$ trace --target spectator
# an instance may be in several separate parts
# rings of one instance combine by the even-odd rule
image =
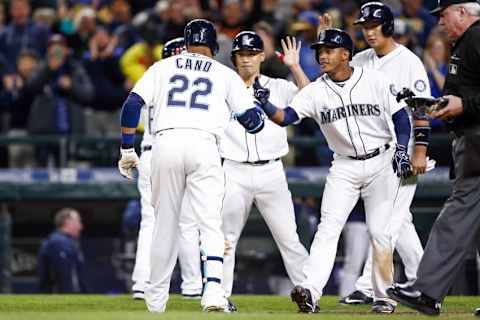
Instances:
[[[262,21],[254,25],[254,30],[262,39],[264,43],[264,47],[265,61],[261,65],[261,69],[260,73],[273,78],[281,78],[286,79],[290,73],[288,67],[283,64],[280,59],[276,56],[275,51],[275,36],[274,31],[271,25],[266,22]]]
[[[240,2],[239,0],[227,0],[223,2],[223,6],[221,14],[222,16],[221,23],[219,31],[227,36],[232,39],[240,32],[246,29],[245,18],[246,14],[244,6]]]
[[[35,96],[28,122],[29,132],[35,134],[84,134],[84,116],[82,107],[90,103],[94,95],[94,88],[83,66],[71,57],[64,37],[55,33],[48,41],[47,61],[40,66],[27,84],[29,88]],[[42,167],[47,164],[50,157],[54,156],[53,160],[58,164],[59,156],[57,148],[52,146],[37,148],[36,153],[37,160]]]
[[[49,31],[45,26],[34,23],[30,19],[30,6],[28,0],[12,0],[10,4],[10,13],[11,21],[0,35],[0,50],[7,60],[8,61],[17,61],[19,53],[24,49],[29,49],[35,52],[38,56],[43,57],[46,51],[46,47]],[[8,65],[10,69],[7,71],[14,72],[15,64],[13,63]]]
[[[300,50],[300,64],[305,73],[310,80],[313,81],[321,74],[320,69],[315,57],[315,51],[310,48],[311,44],[316,41],[317,33],[317,28],[319,23],[318,18],[318,14],[314,11],[304,11],[299,14],[296,22],[291,25],[293,31],[299,32],[298,40],[302,41],[302,46]]]
[[[55,216],[55,221],[56,230],[50,234],[47,240],[43,242],[38,255],[39,277],[39,292],[48,293],[88,293],[88,288],[84,257],[79,242],[79,240],[83,227],[80,214],[77,210],[70,208],[62,208]]]
[[[24,50],[20,53],[17,63],[17,72],[14,74],[5,75],[3,79],[4,86],[4,90],[1,94],[3,101],[7,104],[10,117],[9,130],[8,135],[11,137],[21,137],[27,135],[27,123],[34,97],[26,83],[30,80],[38,65],[38,56],[34,51]],[[33,167],[33,148],[29,145],[17,145],[13,144],[9,146],[9,167]]]
[[[0,2],[0,33],[4,30],[6,22],[5,4],[5,2]]]
[[[435,26],[436,20],[432,15],[430,15],[429,11],[422,6],[422,0],[402,0],[403,7],[402,16],[413,30],[421,46],[425,46],[426,41],[433,27]]]
[[[94,87],[95,94],[93,99],[89,106],[91,107],[86,114],[86,126],[87,134],[95,136],[110,136],[117,135],[120,129],[118,125],[119,113],[119,109],[126,98],[127,94],[127,85],[125,83],[125,79],[119,67],[119,60],[123,52],[122,48],[115,48],[116,38],[111,36],[108,30],[100,26],[90,41],[90,51],[84,58],[84,64]]]
[[[86,7],[79,10],[74,19],[74,23],[75,33],[67,35],[67,39],[68,45],[72,50],[74,54],[77,59],[81,59],[85,53],[89,52],[89,42],[91,38],[95,32],[96,28],[96,12],[91,8]]]
[[[420,56],[422,55],[423,48],[419,45],[418,40],[410,25],[404,20],[400,18],[394,18],[394,32],[393,37],[396,42],[406,47],[412,51],[416,54]]]
[[[430,81],[431,92],[433,97],[438,97],[442,96],[442,92],[445,82],[445,78],[448,72],[448,59],[449,55],[448,45],[444,37],[438,32],[432,32],[427,41],[423,57],[424,64]]]

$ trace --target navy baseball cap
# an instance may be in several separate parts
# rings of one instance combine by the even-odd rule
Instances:
[[[431,14],[435,16],[439,16],[441,12],[441,11],[445,10],[448,6],[458,4],[470,2],[475,2],[480,3],[480,1],[470,0],[438,0],[438,6],[434,9],[430,11],[430,15]]]

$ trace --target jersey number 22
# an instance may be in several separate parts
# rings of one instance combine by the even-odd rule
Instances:
[[[189,79],[185,76],[180,74],[176,74],[170,78],[169,83],[174,84],[174,86],[168,91],[168,96],[167,107],[186,107],[188,98],[184,96],[184,93],[189,87],[191,85]],[[197,102],[200,97],[210,95],[212,89],[212,85],[211,81],[207,78],[200,77],[193,81],[192,83],[196,90],[191,94],[189,101],[189,107],[193,109],[199,109],[208,111],[209,105],[203,103]]]

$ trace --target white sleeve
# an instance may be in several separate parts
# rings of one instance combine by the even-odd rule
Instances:
[[[227,98],[226,96],[226,101],[231,110],[236,113],[240,113],[255,106],[254,102],[253,97],[248,91],[243,81],[238,74],[228,69],[228,70],[232,72],[225,74],[227,83],[226,88]]]
[[[289,105],[291,108],[295,110],[300,120],[307,117],[315,118],[315,103],[312,87],[313,89],[313,82],[300,90]]]
[[[380,89],[379,92],[381,98],[382,96],[382,102],[385,107],[391,116],[406,106],[406,104],[402,101],[400,103],[396,101],[396,96],[392,92],[391,87],[394,86],[393,83],[386,74],[378,74],[377,77],[376,82]]]
[[[147,70],[142,76],[136,83],[132,91],[140,96],[144,101],[146,105],[150,105],[153,103],[153,99],[155,95],[156,79],[156,72],[157,64],[153,64],[155,65],[150,66]]]
[[[410,63],[410,71],[409,69],[410,74],[409,79],[410,77],[410,89],[414,92],[416,96],[427,97],[431,97],[431,92],[430,85],[427,73],[421,61],[418,58]]]
[[[290,81],[282,80],[279,87],[280,87],[280,93],[282,96],[282,100],[280,100],[284,102],[284,105],[280,106],[276,107],[284,108],[291,103],[293,99],[298,92],[298,88],[294,83]]]

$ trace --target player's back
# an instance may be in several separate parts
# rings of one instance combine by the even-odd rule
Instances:
[[[207,56],[191,53],[183,53],[160,61],[152,65],[135,87],[133,91],[139,94],[144,99],[147,106],[152,106],[152,133],[171,128],[189,128],[205,130],[214,134],[220,134],[230,117],[232,111],[237,112],[253,107],[253,98],[248,99],[248,95],[238,100],[233,90],[242,91],[243,83],[238,76],[231,70]]]

